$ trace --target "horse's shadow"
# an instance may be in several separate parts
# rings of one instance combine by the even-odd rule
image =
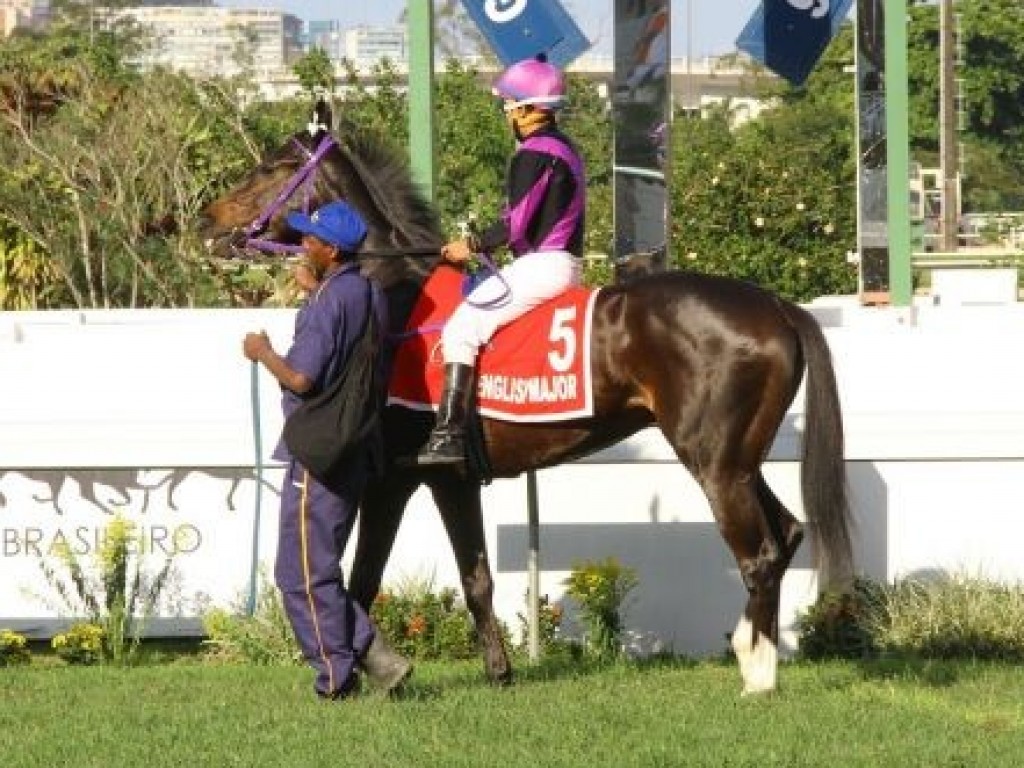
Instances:
[[[160,479],[150,483],[150,470],[112,468],[65,471],[50,469],[32,469],[4,472],[0,473],[0,482],[9,475],[16,475],[41,485],[47,490],[30,494],[37,503],[48,503],[58,515],[64,516],[67,511],[67,496],[74,494],[80,499],[110,515],[130,507],[134,496],[142,496],[139,512],[146,513],[149,509],[152,493],[166,488],[166,507],[172,511],[180,511],[174,495],[192,475],[197,474],[213,480],[230,481],[230,487],[225,498],[228,511],[236,511],[235,495],[245,479],[258,482],[269,491],[277,494],[279,490],[254,470],[246,472],[233,468],[210,468],[202,469],[180,468],[170,470]],[[0,509],[9,505],[9,497],[0,491]]]
[[[143,512],[147,508],[152,487],[142,485],[138,482],[136,470],[120,469],[63,471],[51,469],[27,469],[0,473],[0,480],[8,476],[18,476],[43,486],[46,491],[32,493],[31,497],[36,503],[49,503],[57,514],[63,516],[66,512],[65,502],[61,498],[77,492],[77,497],[111,515],[131,503],[130,490],[138,490],[143,492]],[[0,493],[0,507],[7,507],[8,497]],[[117,496],[101,496],[101,487],[113,492]]]
[[[529,661],[525,656],[517,659],[515,686],[497,686],[515,688],[605,675],[611,670],[624,665],[639,674],[660,673],[673,670],[690,670],[698,667],[698,662],[688,657],[668,654],[656,655],[641,659],[602,659],[586,656],[580,647],[563,646],[555,650],[545,652],[538,661]],[[398,697],[405,701],[430,701],[442,699],[457,690],[478,691],[480,687],[479,674],[474,666],[472,670],[467,670],[439,681],[425,682],[414,677]]]
[[[859,663],[860,676],[866,680],[879,682],[892,680],[911,681],[916,684],[933,688],[946,688],[954,686],[966,678],[975,679],[981,676],[983,667],[976,664],[967,665],[961,661],[924,658],[907,654],[877,659],[865,660]]]

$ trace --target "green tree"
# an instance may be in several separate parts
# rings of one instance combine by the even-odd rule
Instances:
[[[58,277],[57,271],[44,253],[18,229],[9,222],[0,217],[0,310],[34,310],[46,306],[48,293]]]
[[[326,52],[321,48],[315,47],[298,59],[292,66],[292,70],[296,75],[304,92],[308,93],[311,98],[323,93],[332,94],[334,91],[335,79],[334,64]]]
[[[707,112],[703,119],[679,118],[674,123],[672,160],[671,235],[673,260],[681,267],[750,280],[790,298],[803,301],[821,295],[851,293],[855,288],[856,270],[846,261],[846,253],[855,247],[855,182],[852,78],[843,70],[852,57],[852,36],[848,27],[833,44],[802,88],[793,88],[779,81],[767,80],[760,85],[768,108],[754,119],[739,124],[729,103]]]
[[[960,48],[963,52],[962,63],[957,72],[967,113],[965,130],[960,134],[966,169],[964,189],[965,208],[977,210],[1024,210],[1024,186],[1020,182],[1024,169],[1024,5],[1018,0],[957,0],[956,11],[959,20]],[[911,108],[910,120],[911,138],[915,159],[928,167],[938,165],[939,137],[939,27],[937,7],[919,1],[912,9],[908,31]]]
[[[439,149],[438,186],[437,198],[444,229],[450,237],[457,235],[457,224],[463,221],[486,225],[498,215],[503,201],[505,168],[514,149],[514,142],[505,124],[504,116],[484,86],[480,72],[453,59],[449,59],[444,74],[438,78],[436,99],[437,113],[437,145]]]
[[[587,190],[586,235],[585,249],[587,253],[609,253],[613,239],[612,192],[612,173],[613,132],[610,112],[606,107],[596,83],[581,77],[570,75],[568,79],[569,102],[566,108],[560,115],[559,122],[578,148],[586,165],[588,183]]]
[[[8,161],[0,172],[5,214],[36,246],[48,255],[58,272],[66,300],[75,307],[168,306],[202,303],[206,298],[202,266],[175,249],[179,238],[155,236],[154,229],[169,216],[176,219],[175,231],[195,219],[208,182],[195,172],[193,162],[204,155],[204,145],[213,140],[199,112],[182,112],[179,105],[188,102],[191,83],[181,76],[159,72],[109,97],[103,87],[84,86],[74,100],[66,103],[52,119],[35,125],[17,110],[2,115],[9,130],[0,135],[0,145]]]
[[[0,109],[7,111],[18,108],[34,118],[52,114],[61,104],[74,99],[81,89],[96,81],[101,81],[112,90],[134,79],[135,73],[123,62],[144,45],[144,37],[136,26],[128,22],[121,22],[93,31],[69,18],[58,7],[56,18],[46,33],[30,31],[17,33],[0,42]]]
[[[372,90],[361,80],[353,62],[346,60],[342,61],[346,91],[341,103],[343,107],[340,112],[347,129],[368,130],[380,135],[389,137],[400,147],[407,147],[408,127],[408,108],[407,99],[394,62],[384,59],[372,66],[369,73],[373,83]]]
[[[0,105],[0,197],[4,306],[81,307],[205,305],[221,301],[216,275],[189,234],[199,210],[234,168],[250,168],[263,149],[252,135],[234,89],[212,80],[201,82],[161,69],[141,75],[122,61],[137,49],[136,38],[98,30],[89,36],[73,25],[57,24],[45,34],[0,43],[5,100]]]

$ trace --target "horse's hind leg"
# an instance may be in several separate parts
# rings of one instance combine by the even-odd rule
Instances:
[[[770,491],[759,471],[751,473],[724,469],[720,471],[705,471],[700,478],[722,534],[736,559],[741,577],[749,595],[747,604],[732,635],[732,646],[738,660],[746,694],[772,691],[776,686],[778,651],[778,616],[782,578],[802,535],[800,526]]]
[[[764,479],[763,475],[759,472],[757,478],[757,495],[767,524],[770,530],[772,539],[780,549],[781,560],[778,566],[784,574],[803,539],[804,533],[804,525],[794,517],[775,495]]]
[[[438,472],[439,478],[429,484],[453,548],[462,582],[467,606],[473,616],[479,639],[483,647],[485,672],[492,683],[507,684],[512,681],[512,668],[505,649],[499,623],[493,609],[493,581],[487,554],[479,487],[476,483],[462,479],[454,473],[445,474],[442,478]]]

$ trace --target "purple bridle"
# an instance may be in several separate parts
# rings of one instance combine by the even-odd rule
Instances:
[[[303,252],[302,246],[284,244],[258,237],[272,218],[302,185],[304,194],[303,212],[308,214],[319,163],[328,152],[338,144],[332,135],[325,132],[316,149],[312,152],[296,139],[291,139],[307,158],[306,162],[293,174],[274,199],[243,231],[244,238],[241,242],[244,248],[250,248],[264,253],[287,254],[298,254]]]

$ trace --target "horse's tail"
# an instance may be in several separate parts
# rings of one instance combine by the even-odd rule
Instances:
[[[801,477],[802,499],[811,530],[820,585],[823,589],[830,586],[841,588],[849,586],[853,575],[853,559],[850,530],[851,520],[845,467],[843,422],[835,375],[828,344],[816,319],[801,307],[791,304],[786,306],[786,315],[798,334],[806,366],[805,409]]]

